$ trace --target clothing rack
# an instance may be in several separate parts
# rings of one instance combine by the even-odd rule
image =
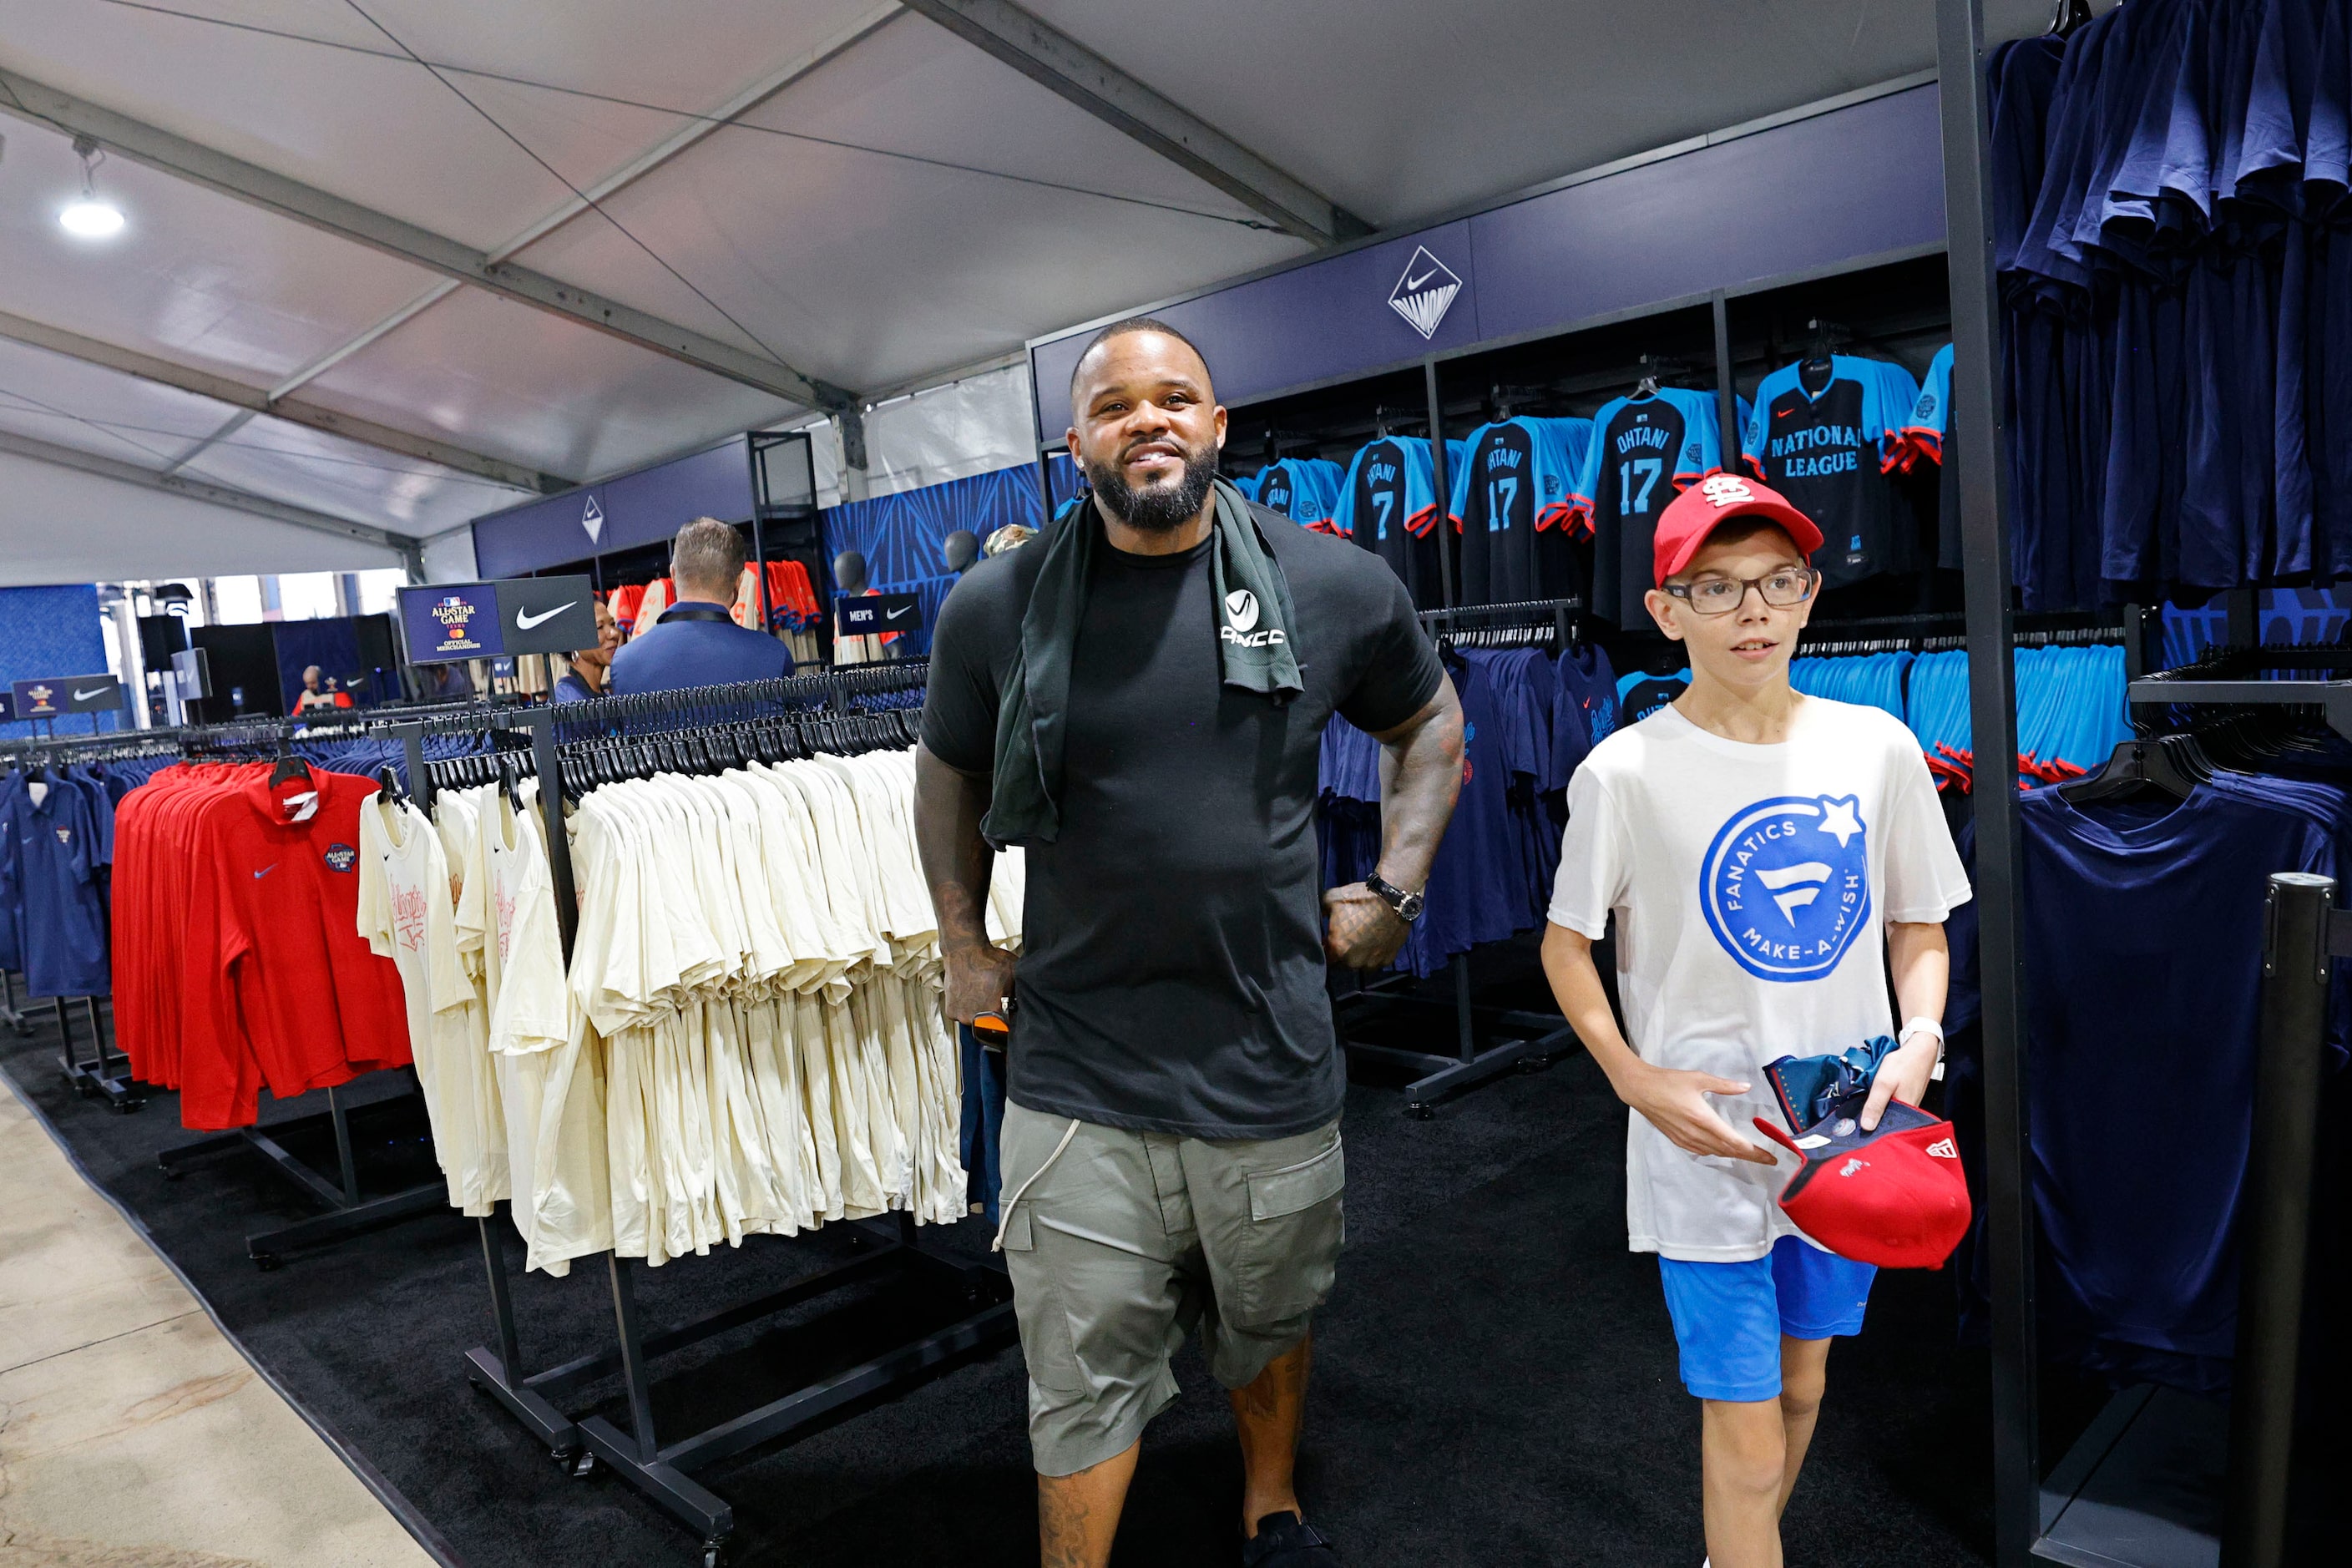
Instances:
[[[333,1086],[325,1090],[329,1109],[272,1123],[242,1128],[159,1152],[156,1162],[165,1180],[177,1181],[190,1170],[243,1152],[257,1154],[279,1176],[323,1211],[310,1218],[246,1236],[248,1258],[263,1271],[276,1270],[289,1253],[331,1245],[440,1210],[447,1201],[446,1184],[437,1179],[373,1198],[363,1196],[358,1176],[352,1123],[354,1114],[375,1119],[423,1099],[414,1067],[403,1068],[410,1086],[402,1092],[351,1108]],[[192,759],[290,756],[290,742],[302,721],[251,717],[212,726],[189,727],[175,732],[180,751]],[[336,1177],[332,1181],[285,1146],[287,1138],[301,1140],[323,1131],[331,1133],[337,1157]]]
[[[765,1443],[811,1429],[856,1402],[895,1395],[939,1374],[950,1363],[1013,1342],[1018,1335],[1008,1276],[999,1262],[963,1264],[924,1247],[909,1214],[835,1223],[856,1248],[854,1256],[769,1293],[667,1328],[647,1328],[635,1297],[640,1262],[604,1254],[614,1319],[615,1346],[530,1373],[525,1370],[502,1235],[487,1216],[478,1222],[497,1343],[467,1352],[467,1378],[541,1440],[568,1474],[583,1478],[600,1461],[700,1536],[702,1568],[720,1568],[735,1524],[731,1505],[693,1479],[693,1472]],[[767,1320],[846,1288],[894,1275],[915,1294],[958,1300],[968,1309],[954,1320],[715,1426],[665,1441],[656,1434],[648,1360]],[[683,729],[742,727],[776,738],[778,707],[829,704],[842,710],[857,694],[909,689],[922,666],[868,666],[801,677],[619,697],[495,716],[497,724],[529,731],[541,803],[567,799],[565,762],[647,757],[666,768],[656,735],[677,742]],[[559,827],[547,836],[562,949],[568,970],[575,940],[578,910],[568,835]],[[623,1378],[630,1416],[625,1433],[600,1415],[567,1415],[583,1388],[615,1373]],[[814,721],[834,730],[801,729],[799,738],[852,734],[882,744],[880,727],[857,727],[862,720],[902,720],[899,713],[856,714],[843,711]],[[430,810],[433,773],[423,758],[424,724],[398,726],[422,809]],[[731,766],[707,745],[694,761]]]
[[[2143,1386],[2119,1391],[2041,1485],[2046,1546],[2114,1551],[2098,1561],[2140,1563],[2204,1560],[2273,1568],[2285,1561],[2292,1481],[2331,962],[2352,957],[2352,910],[2336,907],[2335,879],[2286,871],[2269,877],[2252,1115],[2234,1372],[2227,1414],[2207,1402]],[[2352,645],[2259,646],[2254,618],[2232,606],[2231,639],[2186,667],[2133,679],[2126,690],[2143,741],[2126,743],[2103,776],[2147,778],[2166,736],[2194,736],[2221,708],[2308,719],[2352,740]],[[2219,1499],[2203,1507],[2177,1494],[2195,1482],[2180,1454],[2226,1455]],[[2220,1542],[2195,1521],[2220,1501]],[[2168,723],[2176,709],[2190,709],[2185,731]],[[2074,1504],[2095,1498],[2076,1521]]]
[[[1448,961],[1452,996],[1445,1000],[1412,994],[1414,975],[1388,974],[1334,998],[1340,1044],[1358,1057],[1417,1075],[1405,1085],[1405,1115],[1422,1121],[1434,1118],[1436,1102],[1515,1070],[1538,1070],[1578,1046],[1572,1028],[1558,1015],[1477,1005],[1472,1002],[1467,952],[1456,952]],[[1444,645],[1534,647],[1547,642],[1563,650],[1575,644],[1583,601],[1574,597],[1451,607],[1419,612],[1421,625]],[[1453,1012],[1456,1044],[1451,1056],[1358,1040],[1347,1026],[1387,1006]],[[1517,1032],[1480,1047],[1479,1026]]]
[[[78,1057],[67,997],[53,998],[54,1017],[60,1035],[60,1071],[70,1088],[80,1097],[101,1099],[119,1115],[139,1110],[146,1101],[134,1086],[127,1059],[109,1052],[108,1035],[98,997],[81,997],[94,1040],[95,1056],[88,1060]],[[55,767],[177,754],[179,731],[130,731],[49,739],[10,747],[0,752],[0,769]],[[21,1037],[32,1035],[36,1026],[16,1007],[13,976],[0,983],[0,1021]]]
[[[1578,597],[1530,601],[1517,601],[1422,610],[1416,614],[1423,628],[1442,643],[1458,641],[1472,646],[1528,646],[1548,636],[1561,649],[1578,643],[1584,601]],[[1482,642],[1480,638],[1508,639]]]

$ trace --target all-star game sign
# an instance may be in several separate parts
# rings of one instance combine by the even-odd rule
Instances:
[[[502,649],[495,587],[490,584],[443,584],[401,590],[403,617],[412,662],[438,662],[499,655]]]
[[[119,710],[122,706],[122,689],[119,679],[109,672],[85,676],[40,678],[12,683],[13,717],[25,720],[53,719],[64,714]]]
[[[442,584],[401,589],[401,607],[411,662],[419,664],[540,653],[567,653],[596,645],[595,597],[591,578],[582,575],[514,578],[485,583]]]

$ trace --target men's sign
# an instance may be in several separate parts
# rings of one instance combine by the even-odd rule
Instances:
[[[919,595],[911,592],[893,592],[836,597],[838,635],[848,636],[887,634],[921,630],[922,625]]]
[[[41,678],[12,683],[13,717],[20,719],[51,719],[65,714],[118,710],[123,706],[121,681],[109,672],[85,676]]]
[[[538,653],[568,653],[597,644],[593,586],[589,576],[574,575],[510,579],[492,583],[445,584],[401,590],[401,611],[412,664]]]

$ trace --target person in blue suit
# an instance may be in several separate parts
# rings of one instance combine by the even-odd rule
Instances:
[[[681,528],[674,542],[670,574],[678,596],[652,626],[641,632],[614,655],[607,684],[613,694],[634,694],[781,677],[792,673],[792,658],[786,645],[762,632],[736,625],[730,612],[747,556],[742,539],[732,526],[708,517],[696,519]]]

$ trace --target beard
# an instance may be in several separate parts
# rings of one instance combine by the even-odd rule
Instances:
[[[1148,533],[1167,533],[1197,517],[1207,500],[1217,471],[1217,455],[1213,449],[1204,453],[1186,450],[1181,477],[1136,489],[1126,483],[1122,466],[1115,462],[1087,462],[1085,471],[1094,493],[1110,513],[1130,527]]]

